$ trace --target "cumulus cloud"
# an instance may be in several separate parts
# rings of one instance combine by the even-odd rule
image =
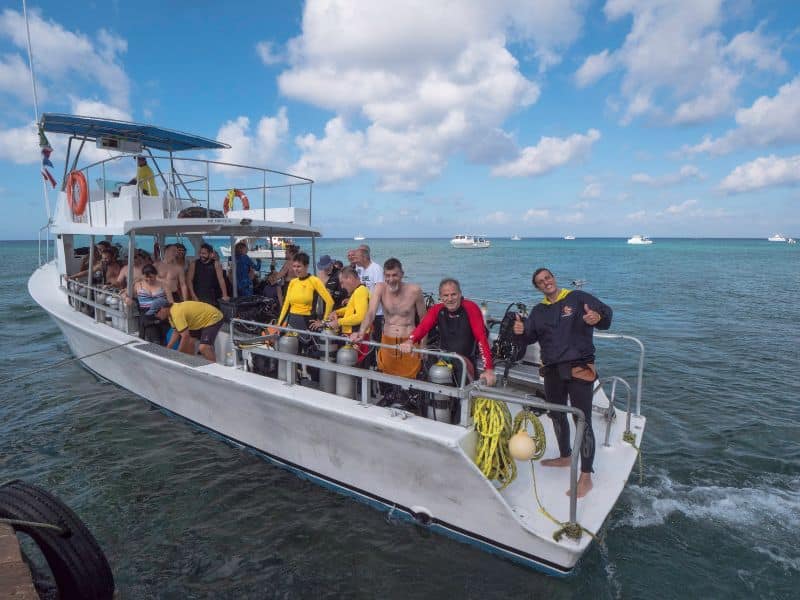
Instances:
[[[750,162],[738,166],[721,181],[719,188],[723,191],[729,193],[741,193],[769,187],[784,185],[795,185],[800,183],[800,155],[781,157],[771,155],[766,157],[760,157]]]
[[[681,203],[668,206],[665,210],[665,212],[672,215],[676,215],[684,213],[693,207],[697,205],[697,200],[693,199],[688,199]]]
[[[320,180],[331,180],[367,171],[377,174],[380,190],[412,190],[441,172],[452,154],[461,153],[470,160],[490,163],[509,158],[517,152],[512,138],[501,127],[510,114],[537,101],[540,91],[538,84],[522,74],[519,63],[506,47],[511,41],[532,47],[541,71],[560,60],[560,52],[575,40],[582,27],[584,0],[529,2],[518,0],[502,0],[491,5],[483,3],[431,3],[420,0],[399,3],[385,0],[357,4],[348,0],[310,1],[304,6],[302,34],[287,44],[289,67],[277,79],[284,95],[333,111],[335,115],[326,126],[324,135],[310,134],[297,138],[303,154],[297,164],[314,168],[308,175]],[[328,133],[346,139],[354,155],[337,157],[334,140],[327,138]],[[485,153],[486,143],[499,151]]]
[[[216,139],[231,145],[230,149],[216,150],[217,159],[226,162],[247,165],[267,165],[273,160],[280,145],[288,132],[289,125],[285,107],[282,107],[274,117],[263,117],[257,124],[254,130],[251,129],[249,117],[240,116],[223,124],[216,135]],[[214,167],[221,171],[236,171],[235,167],[219,165]]]
[[[728,42],[722,31],[724,15],[723,0],[653,0],[646,2],[634,2],[630,0],[608,0],[604,7],[605,16],[611,21],[631,18],[631,28],[622,46],[615,50],[606,50],[588,57],[574,75],[579,88],[593,83],[613,69],[622,70],[621,99],[621,123],[626,124],[636,119],[648,116],[670,123],[683,125],[704,122],[732,111],[735,106],[735,94],[746,71],[751,70],[782,72],[787,66],[775,41],[762,34],[760,30],[740,32]]]
[[[279,49],[277,49],[274,43],[270,41],[261,41],[256,44],[256,52],[263,63],[268,66],[284,62],[285,59]]]
[[[640,210],[635,212],[627,214],[625,218],[630,221],[639,222],[646,220],[647,214],[645,210]]]
[[[589,153],[594,143],[600,139],[600,132],[591,128],[586,134],[574,134],[566,138],[542,137],[537,145],[524,148],[517,159],[497,166],[492,169],[492,175],[507,177],[538,176],[553,170],[559,167],[583,158]]]
[[[692,179],[701,179],[702,175],[698,168],[693,165],[685,165],[680,168],[678,172],[658,176],[654,176],[643,173],[637,173],[631,176],[631,180],[635,183],[649,185],[657,187],[661,187],[673,185]]]
[[[601,78],[614,69],[616,60],[614,56],[610,54],[608,48],[599,53],[587,57],[584,62],[575,74],[575,81],[577,86],[581,88],[589,86]]]
[[[8,54],[0,58],[0,89],[11,95],[17,100],[26,103],[31,102],[31,93],[29,69],[28,66],[20,55],[16,54]],[[41,102],[45,98],[40,98]]]
[[[7,160],[19,165],[26,164],[41,163],[41,155],[38,143],[37,126],[32,122],[27,125],[19,127],[0,130],[0,160]]]
[[[550,217],[550,213],[548,209],[528,209],[523,216],[523,220],[527,222],[530,221],[547,221]]]
[[[715,139],[708,137],[696,145],[682,148],[685,154],[709,153],[713,155],[726,154],[745,146],[756,146],[785,145],[800,142],[800,75],[791,81],[781,86],[774,97],[761,96],[748,108],[737,110],[735,117],[737,127],[728,131],[722,136]]]
[[[587,184],[581,194],[581,198],[595,198],[599,197],[602,193],[602,185],[597,182],[592,182]]]
[[[129,106],[130,80],[120,63],[120,58],[127,50],[127,41],[105,30],[100,30],[95,41],[83,34],[69,31],[53,20],[45,21],[36,10],[29,12],[29,22],[33,49],[36,60],[36,73],[41,92],[47,94],[49,86],[57,86],[60,91],[76,93],[76,86],[87,83],[105,91],[108,103],[126,111]],[[0,15],[0,37],[6,38],[23,53],[27,51],[26,25],[22,13],[7,8]],[[7,66],[16,64],[17,75],[14,88],[1,88],[3,92],[16,94],[20,97],[29,92],[30,82],[23,82],[19,75],[19,60],[6,57],[3,62]],[[26,99],[32,101],[29,94]]]

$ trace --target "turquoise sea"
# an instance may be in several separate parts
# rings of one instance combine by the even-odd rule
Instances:
[[[367,240],[378,263],[393,255],[404,262],[407,277],[432,292],[443,275],[460,278],[466,297],[531,302],[539,300],[529,282],[537,266],[549,266],[564,287],[575,279],[615,309],[612,331],[640,337],[647,349],[642,412],[649,418],[643,445],[644,481],[634,474],[608,521],[601,543],[593,545],[572,576],[557,580],[399,521],[282,471],[247,451],[224,443],[71,363],[1,387],[0,406],[0,482],[18,477],[44,486],[65,500],[87,523],[108,555],[123,598],[797,598],[800,580],[800,246],[736,239],[656,239],[652,246],[628,246],[623,239],[577,239],[494,240],[491,250],[452,250],[445,239]],[[37,242],[0,242],[0,380],[70,357],[58,328],[27,295],[26,282],[37,263]],[[621,371],[633,380],[636,359],[629,346],[598,341],[600,372]],[[316,252],[342,258],[353,240],[321,239]]]

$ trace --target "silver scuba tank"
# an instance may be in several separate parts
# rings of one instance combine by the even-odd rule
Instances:
[[[292,333],[288,333],[279,338],[277,346],[277,351],[295,355],[299,353],[299,340],[296,334]],[[287,361],[284,359],[278,359],[278,378],[284,381],[288,381]]]
[[[321,348],[323,352],[323,360],[327,363],[334,363],[336,359],[336,355],[338,346],[332,338],[336,333],[330,328],[323,329],[323,343]],[[331,393],[336,393],[336,374],[335,370],[321,367],[319,374],[319,390]],[[329,351],[325,352],[326,343]]]
[[[450,423],[451,421],[453,398],[446,394],[432,394],[427,407],[427,417],[442,422]],[[429,368],[428,378],[431,383],[447,385],[452,385],[453,381],[453,366],[442,361],[439,361]]]
[[[335,391],[337,395],[347,397],[352,399],[356,399],[357,389],[356,378],[346,374],[337,372],[335,380]],[[337,364],[351,367],[356,365],[357,359],[357,351],[351,344],[346,344],[340,348],[336,354],[336,360]]]

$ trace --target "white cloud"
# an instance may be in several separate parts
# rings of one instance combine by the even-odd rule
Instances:
[[[647,214],[645,210],[640,210],[635,212],[627,214],[625,218],[630,221],[639,222],[646,220]]]
[[[574,76],[578,86],[588,85],[616,67],[623,71],[621,90],[621,123],[626,124],[645,116],[676,124],[691,124],[704,122],[732,111],[735,105],[735,93],[748,70],[758,69],[781,72],[786,64],[772,40],[762,35],[759,30],[740,32],[727,42],[722,30],[725,13],[722,9],[723,0],[651,0],[645,3],[628,0],[607,0],[604,9],[607,19],[615,21],[630,17],[633,23],[623,45],[617,50],[604,52],[588,57]]]
[[[684,147],[683,152],[687,154],[696,154],[706,152],[716,155],[726,154],[744,146],[759,146],[782,145],[800,142],[800,75],[782,86],[774,97],[761,96],[748,108],[737,110],[735,117],[738,127],[729,131],[720,138],[713,139],[708,137],[698,144],[690,147]]]
[[[576,72],[574,77],[577,86],[582,88],[592,84],[614,69],[616,61],[613,55],[608,54],[610,50],[606,49],[599,53],[588,57]]]
[[[723,191],[730,193],[740,193],[774,186],[787,185],[795,185],[800,183],[800,155],[781,157],[771,155],[766,157],[760,157],[750,162],[738,166],[721,181],[719,188]]]
[[[4,130],[0,130],[0,160],[7,160],[19,165],[36,163],[41,161],[41,156],[38,141],[37,128],[35,123],[31,122],[30,124],[23,126]]]
[[[572,224],[584,223],[585,219],[585,215],[582,211],[578,211],[571,214],[561,215],[555,219],[558,222]]]
[[[687,200],[679,204],[672,205],[668,206],[665,210],[666,213],[673,215],[684,213],[688,210],[697,205],[697,200],[693,199],[687,199]]]
[[[361,167],[360,158],[362,156],[365,136],[362,132],[349,132],[342,118],[337,117],[329,121],[325,127],[325,136],[319,139],[311,133],[296,139],[296,143],[303,153],[301,159],[290,168],[291,172],[296,172],[320,182],[335,180],[351,176],[357,173]]]
[[[0,58],[0,90],[3,90],[12,95],[18,100],[25,102],[26,104],[31,102],[31,87],[29,70],[27,65],[19,54],[9,54]],[[40,98],[41,102],[45,98]]]
[[[602,193],[602,185],[597,182],[592,182],[587,184],[581,194],[581,198],[595,198],[599,197]]]
[[[277,50],[275,44],[270,41],[261,41],[256,44],[256,52],[263,63],[268,66],[284,62],[285,58],[279,50]]]
[[[701,179],[702,175],[698,168],[693,165],[684,165],[677,172],[659,176],[654,176],[643,173],[637,173],[631,176],[631,182],[642,184],[658,187],[673,185],[692,179]]]
[[[492,174],[498,176],[512,177],[541,175],[564,165],[583,158],[588,154],[592,146],[600,137],[600,132],[591,128],[585,135],[579,134],[574,134],[566,138],[542,137],[537,145],[524,148],[517,159],[507,163],[499,165],[492,169]]]
[[[70,98],[72,107],[71,112],[78,115],[88,115],[100,118],[107,118],[126,121],[131,121],[132,117],[130,113],[97,100],[74,98]]]
[[[777,45],[773,39],[766,37],[758,30],[743,32],[735,36],[725,48],[725,52],[735,63],[751,63],[761,70],[782,73],[786,71],[787,67],[785,60],[781,57],[780,52],[773,47]]]
[[[45,21],[36,10],[29,12],[30,32],[36,65],[37,83],[42,93],[47,94],[50,86],[58,87],[60,97],[64,92],[78,95],[79,86],[87,84],[105,90],[108,103],[126,111],[129,105],[130,81],[120,63],[120,56],[127,51],[127,41],[105,30],[100,30],[94,42],[84,34],[68,31],[55,21]],[[7,38],[23,52],[27,52],[27,42],[25,21],[21,13],[7,8],[0,15],[0,37]],[[0,88],[6,93],[12,93],[20,97],[29,90],[30,82],[23,83],[18,77],[15,85],[23,88]]]
[[[510,223],[512,219],[512,215],[503,211],[495,211],[484,216],[483,221],[484,223],[503,225]]]
[[[549,220],[550,216],[549,210],[545,209],[528,209],[523,216],[523,221],[527,222],[532,221],[545,221]]]
[[[216,150],[217,160],[232,163],[246,165],[265,166],[271,163],[280,145],[288,132],[289,126],[285,107],[281,107],[276,117],[263,117],[256,126],[255,131],[251,131],[250,119],[244,116],[240,116],[223,124],[216,135],[216,139],[231,145],[230,149]],[[236,171],[235,167],[216,165],[217,170],[229,172]]]
[[[346,0],[310,0],[304,7],[302,35],[288,42],[288,59],[291,66],[277,78],[282,94],[336,112],[325,131],[347,139],[353,155],[337,157],[334,143],[313,133],[298,138],[304,154],[297,163],[315,169],[310,175],[323,181],[352,176],[364,170],[377,174],[381,190],[411,190],[440,173],[453,153],[461,153],[474,161],[498,161],[512,155],[513,139],[501,128],[508,115],[537,101],[540,92],[538,84],[522,74],[519,63],[506,47],[510,40],[532,46],[541,71],[560,60],[559,52],[575,40],[582,27],[584,0],[529,2],[521,0],[501,0],[496,3],[433,3],[417,0],[400,3],[384,0],[355,4]],[[486,140],[500,151],[496,153],[479,152]]]

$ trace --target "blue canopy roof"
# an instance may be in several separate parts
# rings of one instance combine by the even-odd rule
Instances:
[[[41,125],[45,132],[62,133],[94,140],[100,137],[113,137],[136,141],[141,143],[148,148],[166,151],[181,151],[201,149],[228,149],[229,145],[215,140],[149,125],[135,123],[116,120],[64,114],[44,113],[41,118]]]

